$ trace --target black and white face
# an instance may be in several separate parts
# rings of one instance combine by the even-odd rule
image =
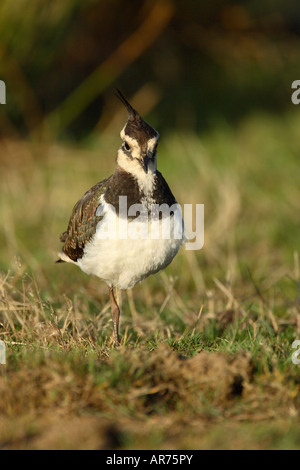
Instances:
[[[138,178],[144,177],[146,173],[150,175],[156,173],[157,163],[157,147],[159,138],[159,134],[151,128],[151,134],[148,130],[146,134],[143,129],[135,129],[135,132],[130,133],[130,129],[126,123],[120,134],[121,138],[123,142],[118,152],[117,163],[125,170],[129,172]]]

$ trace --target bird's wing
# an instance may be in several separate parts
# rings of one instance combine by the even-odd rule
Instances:
[[[93,186],[89,191],[87,191],[84,195],[76,204],[73,209],[68,226],[66,231],[60,235],[60,241],[64,243],[62,251],[73,261],[76,261],[83,256],[84,246],[92,237],[95,234],[97,225],[102,217],[96,213],[100,204],[99,199],[105,192],[109,184],[111,177],[110,177]]]

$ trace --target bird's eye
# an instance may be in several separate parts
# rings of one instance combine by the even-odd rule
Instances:
[[[125,140],[124,145],[125,150],[129,151],[130,150],[130,146],[129,145]]]

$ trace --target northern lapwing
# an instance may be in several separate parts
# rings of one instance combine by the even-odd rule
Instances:
[[[157,169],[157,146],[159,138],[158,132],[145,122],[137,111],[132,107],[118,89],[116,94],[128,111],[128,119],[120,134],[122,142],[117,154],[116,165],[114,173],[88,190],[73,208],[67,229],[59,238],[64,244],[58,260],[76,264],[87,274],[95,275],[106,282],[109,288],[112,318],[114,327],[114,342],[119,345],[119,324],[120,310],[114,295],[114,287],[123,290],[129,289],[148,276],[165,268],[173,260],[185,238],[180,208],[165,179]]]

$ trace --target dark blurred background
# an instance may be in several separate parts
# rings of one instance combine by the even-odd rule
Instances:
[[[151,115],[151,122],[162,131],[180,128],[200,132],[210,129],[220,122],[234,124],[250,112],[262,109],[267,112],[278,113],[291,106],[291,82],[298,78],[300,50],[300,8],[298,0],[248,0],[241,2],[219,0],[203,1],[161,0],[155,1],[81,0],[0,0],[0,78],[7,83],[7,105],[1,106],[0,121],[1,136],[25,137],[47,131],[53,139],[68,139],[80,141],[107,128],[118,106],[113,96],[114,87],[118,87],[130,98],[135,98],[144,112]]]

